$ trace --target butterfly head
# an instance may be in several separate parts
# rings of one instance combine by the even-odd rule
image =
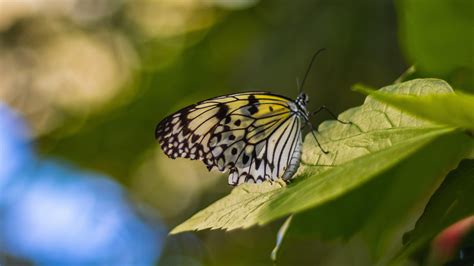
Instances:
[[[300,108],[305,109],[308,102],[309,102],[309,98],[307,94],[303,92],[301,92],[296,99],[295,102]]]

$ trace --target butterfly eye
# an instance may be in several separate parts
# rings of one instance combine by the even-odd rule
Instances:
[[[303,91],[298,98],[300,99],[301,103],[306,104],[309,102],[309,98]]]

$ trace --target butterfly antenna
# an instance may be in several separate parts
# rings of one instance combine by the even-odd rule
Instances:
[[[309,65],[308,66],[305,74],[300,87],[299,88],[299,92],[301,93],[303,89],[304,84],[309,73],[316,58],[320,53],[326,50],[327,49],[323,48],[316,51],[311,60]]]

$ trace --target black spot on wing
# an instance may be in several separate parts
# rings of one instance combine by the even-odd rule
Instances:
[[[185,136],[191,133],[192,131],[187,127],[189,126],[185,125],[182,130],[184,136],[185,134]],[[184,122],[183,123],[184,125]]]
[[[194,134],[191,139],[192,142],[196,142],[199,138],[200,136],[198,134]]]
[[[251,107],[248,110],[249,114],[252,115],[258,112],[258,107],[257,107],[259,103],[258,99],[253,95],[249,95],[248,100],[248,105]]]
[[[167,134],[170,130],[169,129],[170,121],[169,123],[169,118],[165,118],[156,126],[155,131],[155,139],[160,140],[162,139],[163,135]]]
[[[259,101],[258,101],[254,95],[249,95],[248,99],[249,103],[249,105],[253,105],[258,104]]]
[[[242,159],[243,164],[246,164],[250,158],[249,156],[244,153]]]
[[[254,105],[252,106],[248,109],[249,114],[252,115],[258,112],[258,107]]]
[[[218,110],[216,114],[216,118],[218,118],[220,120],[226,117],[228,113],[229,109],[229,107],[225,104],[221,104],[223,103],[219,104]]]

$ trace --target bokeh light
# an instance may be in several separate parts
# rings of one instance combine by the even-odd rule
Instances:
[[[126,201],[124,192],[118,185],[103,177],[91,174],[81,173],[55,162],[45,161],[36,169],[34,178],[28,178],[29,186],[22,191],[13,188],[20,196],[8,200],[8,205],[4,206],[0,230],[3,236],[2,243],[6,250],[18,256],[24,257],[43,264],[84,264],[88,263],[149,265],[153,263],[159,255],[162,245],[163,229],[158,227],[154,228],[140,220]]]
[[[131,79],[138,60],[133,49],[125,38],[118,33],[111,31],[89,35],[74,29],[52,23],[38,22],[36,28],[26,30],[19,36],[15,36],[18,42],[13,48],[7,44],[0,47],[0,98],[24,113],[27,119],[32,124],[34,136],[44,134],[54,129],[62,124],[67,114],[86,115],[101,108],[108,103],[124,89],[127,82]],[[42,41],[33,41],[39,35],[46,39]]]
[[[139,5],[132,2],[128,3],[131,7],[127,11],[129,19],[136,24],[143,34],[150,37],[157,37],[161,38],[177,36],[185,33],[202,29],[211,26],[216,18],[215,13],[211,5],[205,3],[205,1],[197,0],[181,0],[177,1],[169,0],[148,0],[142,1]]]
[[[222,174],[216,171],[208,172],[206,168],[202,167],[202,163],[198,161],[191,161],[182,159],[176,160],[171,160],[162,153],[159,147],[157,147],[145,155],[143,160],[139,165],[132,179],[131,191],[140,197],[149,204],[160,210],[164,216],[169,218],[178,216],[187,210],[198,207],[196,204],[201,196],[201,193],[211,187],[214,187],[216,183],[225,183],[222,179]],[[167,193],[156,193],[159,191],[167,191]],[[179,176],[176,175],[179,169]]]
[[[0,102],[0,162],[2,162],[0,169],[0,205],[4,198],[9,184],[14,181],[17,171],[27,171],[27,165],[34,161],[33,151],[28,142],[28,133],[26,127],[17,115],[11,111],[4,105]]]
[[[59,17],[66,17],[78,23],[91,23],[110,15],[117,11],[123,1],[107,0],[90,1],[76,0],[45,0],[23,1],[10,1],[0,1],[0,31],[9,27],[17,21],[27,17],[36,16]]]
[[[36,73],[32,86],[36,93],[47,96],[49,102],[67,110],[78,112],[86,112],[97,108],[106,103],[118,93],[118,89],[128,80],[131,74],[129,68],[133,66],[133,62],[120,62],[119,58],[133,58],[130,49],[120,49],[128,46],[125,39],[109,31],[106,36],[91,36],[78,33],[72,33],[52,38],[39,54],[41,66]]]
[[[121,186],[104,176],[82,171],[61,162],[34,158],[26,136],[27,131],[19,117],[0,104],[0,158],[3,163],[0,169],[0,251],[43,265],[95,264],[106,265],[150,265],[157,261],[161,252],[165,230],[160,221],[155,217],[146,219],[146,214],[140,215]]]

